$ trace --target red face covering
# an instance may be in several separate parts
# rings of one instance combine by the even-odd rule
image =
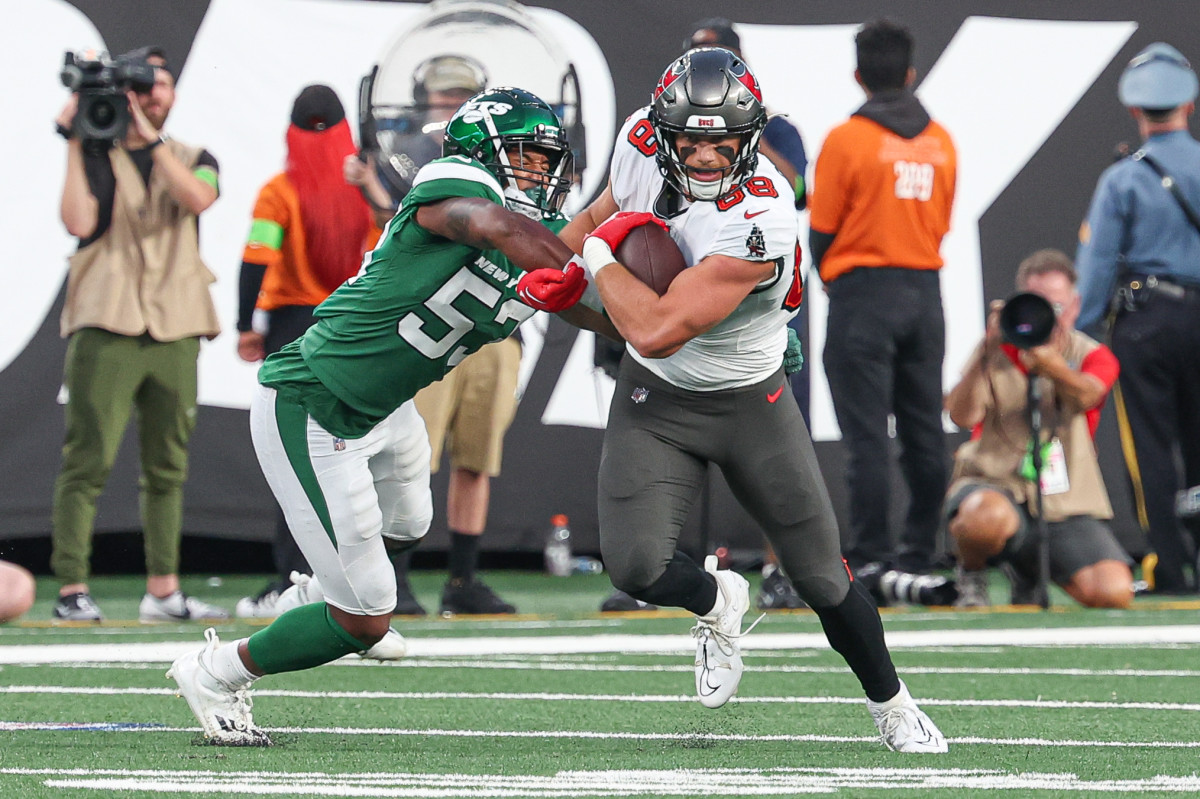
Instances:
[[[286,136],[288,151],[286,172],[298,194],[308,257],[313,273],[330,293],[359,270],[371,221],[370,209],[357,188],[346,183],[343,176],[343,160],[356,152],[347,120],[343,120],[324,131],[310,131],[289,124]]]

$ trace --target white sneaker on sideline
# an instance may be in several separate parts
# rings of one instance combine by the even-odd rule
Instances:
[[[239,599],[235,606],[235,617],[240,618],[274,618],[278,616],[279,612],[276,607],[281,591],[277,584],[273,585],[256,596],[247,596]]]
[[[370,648],[359,653],[363,659],[382,661],[392,661],[402,659],[407,653],[407,642],[399,632],[390,627],[383,638]]]
[[[178,590],[164,598],[158,598],[147,592],[143,597],[139,605],[139,621],[144,623],[201,620],[223,620],[229,618],[229,613],[223,609],[187,595]]]
[[[207,643],[204,647],[179,657],[165,674],[179,685],[176,694],[186,699],[193,713],[200,722],[205,737],[212,745],[269,747],[272,743],[267,733],[254,724],[251,713],[252,702],[246,692],[246,685],[237,690],[230,689],[212,673],[212,657],[220,642],[213,627],[205,631]]]
[[[315,576],[304,574],[297,571],[292,571],[289,576],[292,585],[281,593],[277,599],[274,608],[276,616],[302,606],[324,600],[324,594],[319,582]]]
[[[736,694],[743,671],[743,663],[740,651],[741,624],[743,617],[750,607],[749,584],[742,576],[730,570],[717,570],[717,557],[710,555],[705,559],[705,569],[716,577],[719,595],[724,598],[724,606],[720,612],[710,616],[696,616],[697,622],[691,633],[697,640],[695,667],[696,690],[702,705],[711,708],[720,707]]]
[[[888,702],[878,703],[867,700],[868,708],[884,743],[891,750],[904,753],[944,753],[948,751],[947,741],[938,728],[917,705],[911,696],[905,684],[901,680],[899,693]]]

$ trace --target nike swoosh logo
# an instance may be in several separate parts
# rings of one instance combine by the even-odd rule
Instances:
[[[764,209],[759,211],[751,213],[752,212],[746,211],[744,213],[744,219],[751,219],[766,212],[769,209]]]
[[[708,663],[708,656],[706,648],[704,654],[704,663],[702,667],[702,676],[699,693],[703,696],[710,696],[720,689],[720,686],[712,684],[710,678],[712,671]]]
[[[775,403],[780,397],[783,391],[783,386],[781,385],[776,391],[767,394],[767,399],[769,403]]]

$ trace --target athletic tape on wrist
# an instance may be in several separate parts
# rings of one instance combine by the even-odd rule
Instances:
[[[601,270],[607,266],[617,262],[610,246],[601,238],[594,236],[590,236],[584,239],[583,250],[583,257],[590,268],[593,276],[598,275]]]

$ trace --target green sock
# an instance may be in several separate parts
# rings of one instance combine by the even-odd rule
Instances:
[[[347,654],[365,649],[365,645],[352,636],[331,617],[328,605],[320,602],[305,605],[282,614],[266,628],[255,633],[248,640],[248,649],[252,659],[266,674],[271,674],[308,669],[337,659]]]

